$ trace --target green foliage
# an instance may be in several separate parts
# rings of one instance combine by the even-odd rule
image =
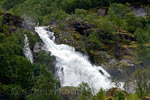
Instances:
[[[135,32],[137,28],[142,28],[143,27],[143,23],[144,19],[141,17],[137,17],[133,14],[135,13],[129,13],[125,16],[125,20],[127,23],[128,27],[128,31],[132,33],[134,33]]]
[[[51,19],[58,20],[63,20],[67,18],[69,16],[62,10],[57,10],[53,12],[50,16]]]
[[[136,91],[137,96],[140,98],[141,98],[148,95],[150,92],[150,85],[148,81],[148,75],[146,70],[137,70],[134,74],[134,75],[136,82],[137,86]]]
[[[149,47],[150,39],[148,38],[150,34],[150,27],[148,23],[144,29],[139,29],[141,28],[137,29],[137,32],[136,30],[135,34],[137,41],[138,48],[137,51],[137,60],[142,62],[145,67],[149,67],[150,63],[149,64],[150,54],[150,48]]]
[[[7,96],[8,96],[9,99],[14,100],[19,100],[17,99],[21,98],[23,92],[22,88],[18,85],[13,84],[7,85],[0,84],[0,88],[2,92],[3,93]]]
[[[33,71],[33,66],[30,61],[29,61],[23,57],[17,56],[13,58],[10,63],[14,74],[14,79],[17,81],[14,83],[19,84],[23,87],[21,88],[27,89],[31,89],[31,88],[33,84],[32,80],[33,81],[32,77],[33,79],[33,74],[32,69]]]
[[[117,92],[115,93],[115,97],[116,99],[114,100],[125,100],[125,95],[121,92]]]
[[[87,15],[87,11],[83,9],[75,9],[75,17],[83,18]]]
[[[101,87],[100,91],[96,94],[97,95],[93,97],[93,100],[105,100],[105,92]]]
[[[91,100],[92,99],[92,95],[91,90],[87,83],[83,83],[79,85],[79,89],[81,93],[80,94],[76,99],[77,100]]]
[[[51,56],[51,53],[47,53],[43,51],[39,53],[38,54],[35,59],[35,63],[43,65],[45,65],[49,71],[53,71],[51,72],[55,73],[55,64],[56,58],[53,56]]]
[[[126,15],[130,12],[131,12],[131,8],[127,6],[122,4],[117,4],[115,3],[113,4],[109,7],[108,14],[109,19],[115,24],[120,27],[124,29],[126,29],[127,25],[127,24],[124,19]]]
[[[38,41],[38,39],[37,35],[28,31],[23,31],[22,33],[27,35],[28,38],[30,43],[29,44],[29,45],[31,49],[32,51],[35,45]]]
[[[135,33],[134,33],[136,37],[137,43],[142,44],[147,43],[149,39],[150,38],[148,38],[150,34],[148,34],[143,30],[140,28],[138,29],[137,29]]]
[[[26,100],[61,100],[59,96],[58,95],[58,89],[60,88],[60,84],[59,81],[56,80],[52,74],[51,72],[50,74],[50,72],[46,70],[45,66],[43,66],[42,65],[40,74],[39,78],[35,84],[32,89],[33,93],[27,96]]]
[[[114,20],[120,18],[118,19],[122,18],[121,19],[125,18],[125,15],[129,13],[130,11],[131,13],[131,9],[127,6],[122,4],[117,4],[116,3],[112,4],[109,8],[108,13],[111,20]]]

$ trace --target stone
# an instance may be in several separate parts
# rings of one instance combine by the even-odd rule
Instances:
[[[68,87],[63,87],[60,91],[59,93],[63,99],[64,100],[75,100],[76,98],[80,93],[79,89],[75,87],[67,86]]]
[[[100,8],[99,10],[98,8],[97,14],[100,16],[106,16],[107,14],[108,9],[104,8]]]
[[[150,100],[150,97],[145,97],[140,100]]]

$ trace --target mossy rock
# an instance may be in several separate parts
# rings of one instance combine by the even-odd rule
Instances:
[[[145,97],[140,100],[150,100],[150,97]]]
[[[63,87],[60,91],[59,93],[62,97],[64,100],[75,100],[75,99],[80,93],[80,92],[79,88],[70,86],[66,86],[68,87]]]
[[[105,100],[114,100],[114,97],[110,96],[108,97],[106,97]]]
[[[116,93],[121,93],[125,95],[129,95],[128,94],[126,91],[122,90],[119,88],[113,88],[109,89],[106,93],[106,96],[111,97],[115,97]]]

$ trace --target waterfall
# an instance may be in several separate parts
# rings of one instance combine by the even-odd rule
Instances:
[[[51,52],[56,58],[57,64],[56,62],[57,73],[56,73],[59,78],[61,82],[62,86],[77,86],[83,82],[89,83],[88,84],[92,90],[93,93],[97,93],[98,92],[100,88],[107,89],[108,89],[114,86],[109,79],[110,75],[100,66],[96,66],[91,64],[87,57],[76,51],[75,50],[74,48],[64,44],[60,44],[60,45],[57,44],[53,41],[55,40],[54,33],[47,30],[48,27],[36,27],[35,30],[38,34],[39,36],[46,46],[47,50]]]
[[[24,48],[24,50],[23,50],[25,57],[29,60],[30,60],[31,63],[33,63],[33,56],[31,50],[29,46],[29,41],[27,35],[25,33],[24,38],[25,36],[24,41],[24,45],[25,43]]]

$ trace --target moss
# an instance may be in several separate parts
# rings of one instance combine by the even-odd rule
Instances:
[[[70,32],[75,40],[77,40],[77,41],[81,39],[82,37],[78,32],[74,31],[70,31]]]

